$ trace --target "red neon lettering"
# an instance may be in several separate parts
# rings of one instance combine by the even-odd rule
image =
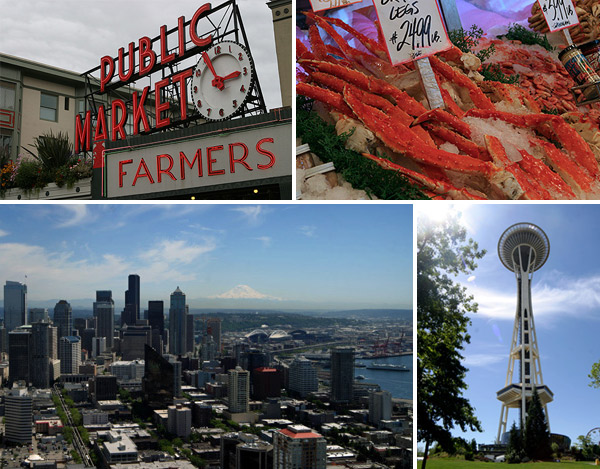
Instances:
[[[135,45],[132,41],[128,46],[128,51],[129,65],[127,74],[124,73],[124,49],[120,47],[118,54],[118,73],[120,81],[128,81],[132,76],[135,69],[135,62],[134,49]]]
[[[218,151],[223,150],[224,147],[221,145],[217,146],[213,146],[207,148],[208,176],[216,175],[221,175],[225,174],[225,170],[224,169],[218,170],[213,170],[213,166],[212,168],[213,163],[217,161],[216,159],[211,158],[213,150],[214,151]]]
[[[185,18],[186,17],[182,16],[178,18],[178,38],[179,54],[178,52],[179,57],[183,57],[185,53],[185,32],[184,28]]]
[[[190,28],[189,32],[192,42],[198,46],[203,47],[209,45],[212,41],[212,34],[203,39],[199,38],[196,31],[198,21],[203,14],[211,9],[211,4],[207,3],[202,6],[197,10],[192,19],[190,23]]]
[[[77,113],[76,120],[75,147],[75,153],[79,153],[82,149],[85,151],[91,151],[91,112],[92,111],[88,110],[85,115],[85,119],[82,128],[81,115]]]
[[[126,164],[132,164],[134,160],[130,159],[129,160],[125,160],[119,161],[119,187],[123,187],[123,176],[127,174],[127,172],[123,170],[123,166]]]
[[[152,70],[156,63],[156,53],[152,50],[151,39],[145,36],[139,39],[139,73],[140,77],[146,74]],[[146,66],[145,61],[147,57],[149,60],[149,62]]]
[[[186,80],[193,75],[193,69],[189,69],[171,77],[173,83],[179,83],[180,95],[180,107],[181,119],[185,120],[187,116],[187,99]]]
[[[104,106],[100,106],[98,110],[98,114],[95,132],[94,141],[96,141],[108,139],[108,135],[106,123],[106,119],[104,110]]]
[[[162,25],[160,29],[161,54],[161,66],[171,61],[175,58],[175,53],[168,54],[168,48],[166,34],[166,25]]]
[[[113,59],[109,56],[105,56],[101,58],[100,70],[101,74],[100,83],[100,91],[103,92],[105,91],[105,85],[109,83],[113,77],[114,71],[114,63]],[[108,73],[106,69],[107,64],[108,66]]]
[[[156,156],[157,162],[158,175],[157,178],[159,184],[162,180],[162,174],[168,174],[173,181],[177,180],[173,174],[169,171],[172,169],[174,162],[172,157],[168,154],[162,154]],[[164,158],[168,159],[169,164],[168,168],[164,169],[161,168],[161,160]]]
[[[170,125],[170,118],[168,117],[163,119],[160,114],[164,111],[168,111],[170,104],[169,102],[161,102],[161,89],[166,86],[171,82],[169,77],[165,79],[155,83],[155,107],[156,129]]]
[[[117,99],[112,102],[112,136],[111,141],[117,141],[117,132],[121,139],[125,139],[126,135],[124,130],[124,126],[126,122],[127,116],[127,111],[125,102],[119,99]],[[120,120],[118,117],[117,108],[121,109],[120,110]]]
[[[145,101],[149,91],[150,86],[146,86],[142,92],[141,98],[140,98],[138,103],[138,95],[137,91],[133,93],[132,109],[133,115],[133,132],[136,136],[139,132],[139,121],[141,120],[143,124],[144,128],[146,132],[150,131],[150,125],[146,114],[145,107]]]
[[[184,162],[191,169],[196,161],[198,162],[198,178],[203,176],[202,168],[201,155],[201,149],[197,149],[194,157],[191,163],[189,161],[184,153],[185,152],[180,151],[180,170],[181,180],[185,180],[185,171]]]
[[[141,177],[147,177],[149,180],[150,184],[154,184],[154,181],[144,159],[142,158],[138,166],[136,173],[136,175],[132,184],[132,186],[135,186],[138,178]],[[143,173],[139,170],[144,169]]]
[[[252,171],[252,169],[245,161],[248,155],[248,147],[243,143],[229,143],[230,172],[235,174],[235,163],[242,164],[247,170]],[[243,153],[242,158],[236,159],[234,155],[234,150],[235,146],[243,148]]]
[[[264,138],[259,141],[256,146],[257,152],[270,158],[270,162],[265,165],[257,164],[257,168],[261,170],[265,170],[270,168],[274,165],[276,160],[275,155],[271,152],[262,148],[261,149],[261,144],[266,142],[270,143],[274,143],[274,138]]]

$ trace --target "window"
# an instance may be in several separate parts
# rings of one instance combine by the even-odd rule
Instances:
[[[65,97],[64,100],[64,110],[67,111],[69,110],[69,97]]]
[[[40,119],[52,121],[57,122],[58,112],[57,114],[58,104],[58,96],[41,93]]]
[[[0,109],[9,110],[15,110],[15,85],[12,83],[0,82]]]

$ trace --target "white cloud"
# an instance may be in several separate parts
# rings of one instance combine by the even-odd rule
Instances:
[[[90,215],[87,204],[65,204],[60,206],[66,212],[62,218],[61,216],[56,224],[57,227],[71,227],[76,226],[80,224],[88,219]]]
[[[7,236],[9,233],[8,232],[1,229],[0,230],[0,236]]]
[[[467,278],[467,282],[472,282],[476,280],[476,276],[473,275]]]
[[[264,215],[265,211],[263,205],[244,205],[240,206],[230,209],[233,211],[241,213],[244,218],[251,224],[257,224],[260,220],[261,215]]]
[[[507,354],[506,353],[502,354],[470,354],[463,359],[463,363],[467,368],[478,367],[484,367],[497,364],[507,360]]]
[[[315,237],[317,228],[318,227],[314,226],[304,225],[299,228],[300,232],[304,235],[308,237]]]
[[[253,238],[254,239],[262,242],[264,248],[265,247],[269,247],[271,244],[272,238],[268,236],[263,236],[259,237]]]
[[[139,258],[155,263],[158,262],[163,262],[167,264],[177,263],[188,264],[197,260],[202,255],[212,251],[217,247],[213,239],[208,239],[202,244],[196,244],[188,243],[183,240],[164,240],[160,242],[158,247],[145,251]]]
[[[259,299],[278,300],[282,300],[281,298],[270,296],[259,292],[247,285],[237,285],[231,289],[219,295],[211,296],[208,298],[233,299]]]

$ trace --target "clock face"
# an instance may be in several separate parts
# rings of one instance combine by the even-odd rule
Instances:
[[[205,118],[211,120],[223,120],[232,116],[242,107],[249,95],[254,85],[254,68],[252,60],[246,48],[236,42],[228,41],[223,41],[212,45],[210,49],[203,52],[193,73],[191,84],[191,95],[197,110]]]

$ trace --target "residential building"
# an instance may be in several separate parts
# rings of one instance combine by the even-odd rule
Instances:
[[[353,402],[354,366],[354,356],[355,350],[351,347],[337,347],[331,349],[331,401],[335,403],[347,404]]]
[[[58,332],[58,338],[69,336],[73,336],[73,326],[72,309],[70,304],[65,300],[61,300],[57,302],[54,308],[54,324],[57,328]]]
[[[179,404],[168,407],[168,432],[181,438],[187,439],[191,433],[192,417],[192,412],[190,408],[184,407],[180,404]]]
[[[377,392],[371,392],[369,395],[369,422],[378,426],[382,420],[390,420],[392,415],[392,394],[388,391],[381,391]]]
[[[274,368],[261,367],[253,370],[252,373],[252,399],[263,401],[270,397],[277,397],[281,396],[282,380],[282,375],[280,371]]]
[[[108,350],[112,350],[114,343],[114,304],[111,291],[96,291],[96,301],[93,305],[94,316],[96,319],[96,337],[106,337],[106,346]]]
[[[5,397],[5,433],[4,437],[6,441],[22,444],[31,444],[32,440],[32,397],[25,388],[14,387]]]
[[[273,433],[273,455],[274,469],[325,469],[327,462],[326,454],[327,444],[324,437],[309,428],[302,425],[290,425],[285,429],[281,429]]]
[[[80,337],[76,336],[66,336],[59,339],[59,357],[61,364],[61,375],[68,374],[79,374],[79,366],[81,362],[81,344]]]
[[[8,332],[12,332],[15,328],[27,324],[27,286],[19,282],[11,281],[6,281],[4,288],[4,325]]]
[[[306,397],[309,393],[318,391],[318,383],[317,370],[311,361],[302,356],[297,356],[292,362],[289,367],[289,391],[302,398]]]
[[[249,389],[250,387],[249,372],[238,366],[234,369],[228,371],[228,389],[229,411],[232,413],[245,413],[249,411]]]

